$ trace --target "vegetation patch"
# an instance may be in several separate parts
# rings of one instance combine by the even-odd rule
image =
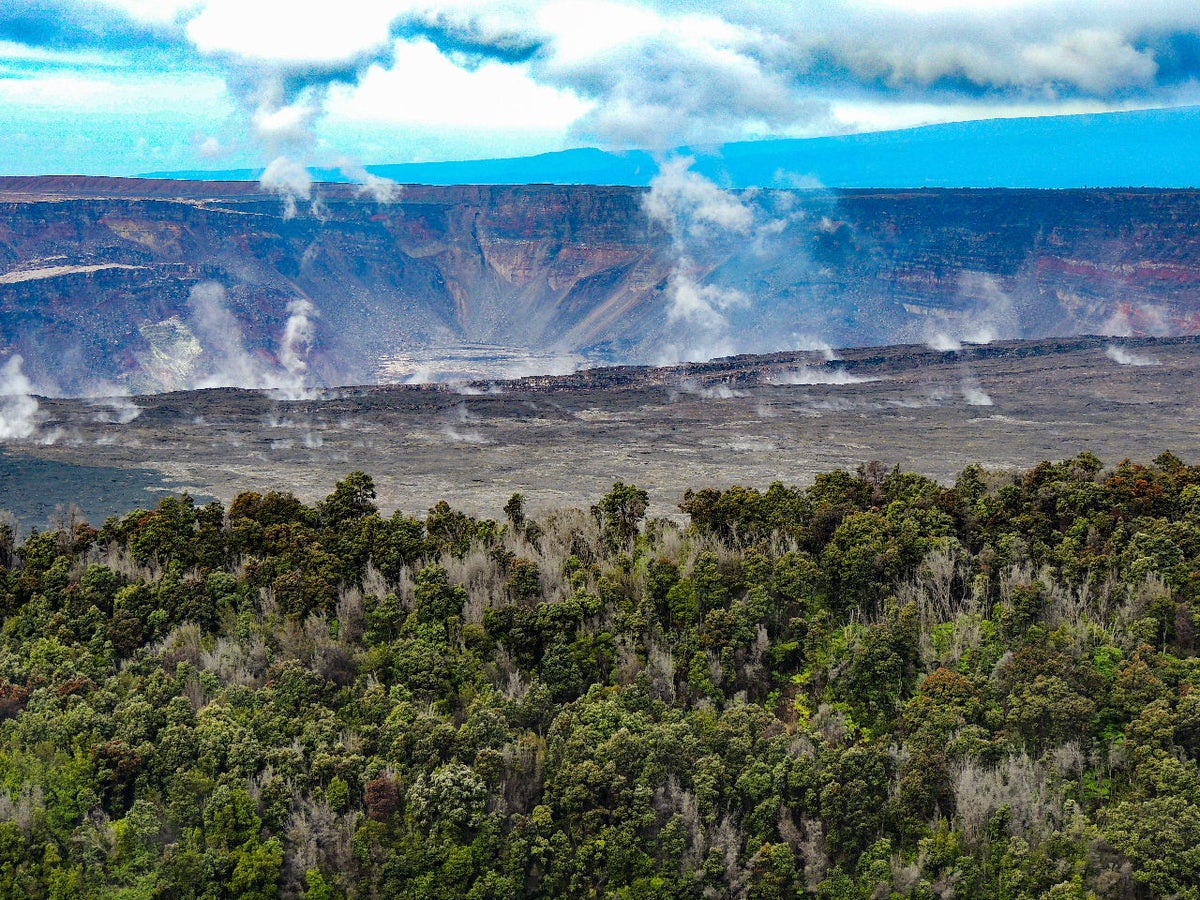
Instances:
[[[314,507],[286,493],[242,493],[227,508],[173,496],[95,527],[74,521],[19,542],[0,529],[0,895],[36,898],[704,898],[1200,898],[1200,664],[1196,654],[1200,572],[1200,471],[1167,452],[1147,465],[1125,461],[1110,469],[1087,453],[1012,475],[969,466],[951,487],[877,464],[820,475],[811,486],[689,490],[680,506],[688,524],[647,518],[647,492],[619,482],[590,509],[530,514],[515,494],[497,520],[473,518],[441,502],[423,518],[377,513],[373,479],[355,471]]]

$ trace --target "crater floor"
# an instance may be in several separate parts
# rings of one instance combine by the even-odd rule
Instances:
[[[125,406],[119,416],[90,400],[40,400],[40,424],[32,439],[7,443],[3,465],[24,475],[0,480],[0,506],[19,511],[27,527],[56,503],[77,502],[94,522],[141,492],[150,507],[164,488],[228,500],[243,490],[289,490],[309,502],[322,498],[345,473],[361,468],[375,477],[381,509],[421,513],[441,498],[466,511],[496,517],[512,492],[524,492],[532,509],[592,503],[618,479],[649,489],[654,514],[672,514],[687,487],[805,483],[819,472],[877,460],[948,481],[972,461],[991,467],[1021,467],[1090,450],[1110,465],[1128,457],[1147,461],[1168,448],[1190,463],[1200,458],[1198,338],[1120,339],[1086,338],[1003,342],[946,353],[915,346],[845,350],[836,362],[805,352],[742,357],[664,369],[618,368],[492,384],[347,388],[314,400],[286,401],[255,391],[220,389],[136,397],[137,417]],[[70,482],[36,460],[90,468],[73,468]],[[114,472],[128,472],[118,499],[111,494]]]

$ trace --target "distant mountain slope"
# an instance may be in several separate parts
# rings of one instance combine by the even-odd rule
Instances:
[[[817,183],[832,188],[992,187],[1033,188],[1126,187],[1190,187],[1200,185],[1200,106],[1098,114],[970,121],[892,131],[821,138],[730,143],[716,152],[679,150],[697,157],[696,170],[729,187],[794,187]],[[367,166],[369,172],[401,182],[438,185],[555,183],[645,186],[658,170],[653,156],[641,150],[619,154],[588,148],[518,158]],[[151,173],[148,177],[224,180],[255,180],[262,170],[243,170]],[[338,170],[313,170],[319,181],[347,181]]]

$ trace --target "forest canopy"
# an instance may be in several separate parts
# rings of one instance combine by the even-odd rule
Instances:
[[[1200,582],[1200,469],[1166,452],[1148,465],[1125,461],[1109,469],[1088,453],[1014,474],[969,466],[951,487],[877,464],[819,475],[811,486],[688,490],[678,520],[647,518],[648,492],[619,482],[590,509],[529,513],[517,493],[493,521],[437,504],[423,517],[378,513],[371,476],[353,472],[316,506],[275,491],[199,506],[184,494],[95,526],[72,519],[22,540],[0,527],[0,896],[39,898],[731,898],[1200,898],[1200,663],[1196,654]]]

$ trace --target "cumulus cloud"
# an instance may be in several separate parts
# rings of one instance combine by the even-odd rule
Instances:
[[[486,61],[496,61],[514,64],[527,62],[545,48],[549,36],[529,28],[530,18],[520,15],[519,9],[507,4],[476,3],[471,5],[459,3],[442,3],[407,11],[399,16],[393,25],[392,34],[409,40],[424,39],[434,44],[446,55],[465,67],[477,66]]]
[[[302,158],[318,151],[314,133],[333,87],[355,88],[372,69],[394,69],[399,58],[431,44],[462,70],[494,64],[511,68],[542,85],[569,92],[586,103],[573,127],[574,136],[613,146],[669,147],[785,133],[831,132],[853,127],[837,104],[888,103],[1042,104],[1082,98],[1108,107],[1178,103],[1178,91],[1200,80],[1200,5],[1165,0],[1120,5],[1110,0],[1049,0],[1039,3],[978,4],[960,0],[938,3],[935,11],[884,0],[833,0],[820,4],[747,3],[737,0],[355,0],[330,5],[247,3],[242,0],[27,0],[0,8],[0,40],[36,48],[124,53],[127,65],[188,67],[222,73],[246,126],[271,154]]]
[[[755,51],[760,35],[735,27],[721,27],[692,18],[663,21],[662,30],[600,55],[568,60],[554,54],[534,68],[538,75],[556,85],[569,88],[596,102],[594,108],[573,125],[575,135],[614,146],[635,146],[661,149],[682,144],[711,143],[756,133],[777,133],[795,124],[832,124],[829,101],[803,95],[785,70],[777,68]]]
[[[126,51],[144,54],[189,52],[191,48],[181,24],[174,16],[161,17],[148,8],[127,9],[116,3],[88,2],[81,0],[22,0],[0,5],[0,39],[31,47],[65,50],[76,49]]]
[[[186,34],[197,52],[224,72],[227,86],[254,136],[272,152],[298,155],[311,150],[315,142],[315,128],[324,111],[329,89],[335,85],[355,85],[373,65],[391,65],[396,45],[391,27],[399,12],[395,3],[366,3],[350,0],[334,10],[322,4],[294,4],[284,9],[275,4],[248,4],[239,0],[202,0],[187,13]]]
[[[1036,102],[1085,97],[1108,103],[1167,97],[1167,90],[1200,76],[1200,10],[1162,0],[1127,7],[1076,0],[994,7],[964,2],[945,4],[933,15],[887,3],[844,0],[819,5],[749,4],[733,0],[699,3],[599,0],[484,0],[419,4],[402,15],[393,33],[428,40],[464,66],[490,59],[524,67],[539,82],[570,90],[593,105],[573,126],[575,135],[614,146],[666,147],[801,130],[833,131],[848,124],[836,120],[831,101],[872,99]]]

